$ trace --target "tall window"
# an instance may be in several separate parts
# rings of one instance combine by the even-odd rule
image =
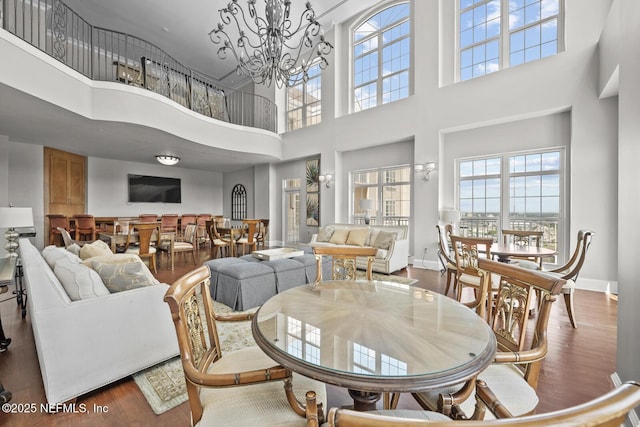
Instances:
[[[287,126],[289,131],[319,123],[321,122],[321,69],[319,63],[309,68],[307,81],[302,80],[296,85],[287,88]]]
[[[359,224],[364,224],[366,218],[370,216],[370,224],[395,225],[408,225],[409,221],[411,200],[410,196],[411,190],[411,168],[407,166],[356,171],[352,173],[352,205],[351,209],[353,222]],[[364,202],[371,199],[370,203]]]
[[[462,219],[460,225],[464,233],[470,236],[485,237],[492,237],[497,240],[500,229],[533,230],[544,230],[543,246],[557,250],[561,255],[563,248],[558,246],[559,231],[562,227],[563,184],[562,151],[556,150],[522,153],[508,153],[501,156],[493,156],[484,158],[462,159],[458,161],[458,204]]]
[[[562,5],[561,0],[459,0],[459,31],[458,35],[460,80],[465,80],[491,73],[500,69],[521,64],[557,54],[561,49]]]
[[[353,32],[353,108],[355,112],[359,111],[405,98],[409,96],[409,71],[411,62],[410,41],[410,3],[400,3],[380,11],[355,28]]]

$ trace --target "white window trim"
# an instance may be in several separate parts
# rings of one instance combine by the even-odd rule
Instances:
[[[361,112],[366,110],[355,111],[355,98],[354,93],[356,88],[355,84],[354,65],[355,60],[354,51],[355,40],[354,39],[354,31],[362,24],[381,11],[390,7],[404,3],[408,3],[410,8],[409,15],[410,30],[408,36],[410,39],[410,64],[408,69],[409,75],[409,97],[413,95],[414,91],[415,45],[415,25],[413,1],[409,0],[404,0],[400,1],[392,0],[380,4],[376,7],[369,10],[357,20],[348,28],[349,46],[349,51],[348,55],[349,59],[348,65],[349,79],[349,113]],[[382,61],[381,55],[378,55],[378,69],[381,70]],[[378,90],[378,100],[381,100],[381,84]],[[375,107],[368,108],[369,110],[385,104],[378,102]],[[360,43],[365,39],[357,41]],[[382,81],[381,77],[377,81]],[[393,24],[398,26],[398,23]]]
[[[509,63],[510,47],[510,35],[508,14],[509,6],[509,0],[501,0],[501,15],[500,34],[498,38],[500,52],[499,61],[499,69],[497,72],[511,67]],[[454,67],[455,73],[455,82],[464,82],[481,78],[494,73],[491,73],[465,80],[461,80],[460,60],[461,56],[460,37],[460,0],[455,0],[454,14],[455,42]],[[559,0],[559,9],[557,17],[558,21],[557,25],[558,39],[557,55],[561,53],[565,50],[565,42],[566,38],[565,31],[565,0]],[[537,24],[553,18],[546,18],[535,23],[520,27],[515,31],[520,31]],[[538,60],[516,65],[524,65],[546,58],[539,58]],[[507,11],[506,20],[503,11]],[[465,48],[465,49],[475,45],[475,43]],[[491,0],[485,0],[486,3]],[[485,43],[489,40],[487,40],[481,43]]]
[[[560,201],[558,223],[557,260],[560,265],[569,259],[570,243],[570,236],[569,232],[570,228],[568,211],[569,195],[568,180],[569,172],[567,169],[567,155],[565,147],[548,147],[536,149],[480,155],[467,157],[455,158],[454,185],[455,209],[460,210],[459,200],[460,166],[461,162],[501,157],[501,171],[500,175],[501,185],[501,204],[500,221],[497,227],[504,228],[509,228],[510,224],[509,211],[509,199],[510,183],[509,158],[515,156],[553,152],[560,151]],[[545,170],[540,172],[545,175]]]
[[[306,101],[307,87],[308,81],[318,79],[320,82],[320,96],[321,110],[322,108],[322,78],[323,70],[320,68],[318,76],[311,78],[307,81],[301,80],[298,84],[302,85],[303,90],[301,107],[294,109],[297,110],[301,110],[302,114],[302,124],[299,128],[291,129],[289,122],[289,112],[294,110],[289,110],[289,91],[292,87],[287,87],[285,93],[285,100],[286,112],[285,116],[286,124],[286,131],[289,132],[295,130],[300,129],[319,124],[322,122],[322,110],[317,123],[311,124],[307,124],[307,109],[309,105]],[[320,63],[320,59],[316,58],[310,66],[309,68],[317,65]]]

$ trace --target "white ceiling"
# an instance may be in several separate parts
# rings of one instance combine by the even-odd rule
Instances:
[[[127,124],[97,121],[85,118],[4,85],[0,81],[0,99],[11,99],[10,103],[0,101],[0,135],[6,135],[13,141],[45,145],[89,156],[148,163],[155,163],[154,156],[162,152],[177,153],[182,158],[179,167],[227,172],[275,160],[256,155],[206,147],[151,128]],[[232,60],[222,61],[216,57],[217,47],[211,43],[208,34],[219,22],[218,10],[226,5],[229,0],[190,0],[182,2],[171,2],[164,0],[63,0],[66,4],[92,25],[126,33],[140,38],[160,47],[184,65],[209,75],[232,87],[242,84],[235,75],[235,66]],[[312,5],[325,31],[329,32],[335,22],[340,22],[362,10],[375,4],[380,0],[313,0]],[[292,0],[292,16],[297,19],[304,7],[305,0]],[[238,0],[239,4],[244,6],[246,0]],[[263,0],[259,0],[256,7],[261,7]]]

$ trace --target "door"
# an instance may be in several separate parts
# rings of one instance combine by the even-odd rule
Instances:
[[[50,148],[44,147],[44,204],[47,214],[63,214],[70,217],[76,214],[85,212],[86,194],[86,157]],[[45,217],[44,229],[48,231],[45,234],[45,244],[48,244],[49,226],[48,221]]]

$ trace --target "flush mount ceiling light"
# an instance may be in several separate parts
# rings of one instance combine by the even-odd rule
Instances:
[[[238,0],[231,0],[225,8],[219,10],[221,23],[209,33],[211,41],[220,46],[217,52],[219,58],[225,59],[228,55],[234,57],[238,64],[236,68],[238,75],[248,75],[255,83],[270,86],[274,80],[279,87],[286,86],[293,86],[301,81],[307,81],[310,67],[319,62],[321,70],[329,66],[326,57],[334,47],[325,40],[323,32],[310,3],[306,2],[305,9],[298,20],[290,19],[292,0],[265,0],[264,16],[256,10],[256,0],[247,0],[246,11],[238,4]]]
[[[170,166],[175,165],[180,161],[180,158],[175,156],[167,155],[156,155],[155,157],[159,163]]]

